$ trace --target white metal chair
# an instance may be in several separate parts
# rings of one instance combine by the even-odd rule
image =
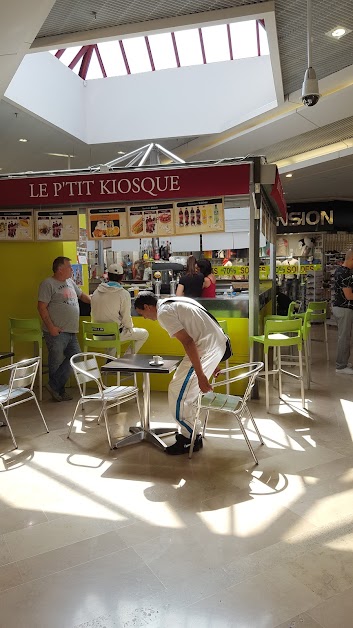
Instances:
[[[195,441],[200,423],[200,414],[202,410],[206,410],[205,418],[202,430],[202,435],[205,435],[206,428],[210,410],[231,413],[238,422],[239,426],[256,464],[258,464],[258,460],[245,430],[242,420],[246,414],[251,421],[261,444],[265,444],[263,440],[252,415],[247,405],[253,387],[256,379],[264,364],[261,362],[253,362],[222,369],[218,375],[225,374],[225,378],[221,381],[212,380],[212,388],[229,385],[234,382],[238,382],[248,378],[248,383],[243,396],[239,396],[214,392],[200,393],[197,403],[197,412],[192,437],[189,455],[191,459]]]
[[[88,402],[100,402],[101,406],[100,412],[98,416],[98,424],[102,416],[104,416],[105,424],[109,445],[112,450],[112,442],[109,428],[107,411],[111,408],[118,406],[123,403],[135,399],[137,404],[140,417],[141,420],[139,401],[139,392],[137,386],[105,386],[102,381],[100,370],[97,362],[97,358],[102,358],[113,362],[116,358],[105,354],[88,352],[75,354],[70,360],[71,366],[75,375],[81,396],[77,403],[69,428],[67,438],[69,438],[76,415],[80,406]],[[95,384],[97,388],[97,392],[87,394],[85,385],[89,382]]]
[[[9,429],[14,446],[17,448],[17,444],[9,421],[9,410],[13,407],[33,400],[36,405],[47,432],[49,432],[48,427],[38,403],[36,396],[33,389],[38,369],[40,365],[40,357],[35,357],[15,363],[0,369],[0,373],[9,372],[9,385],[0,385],[0,407],[5,419],[5,424]]]

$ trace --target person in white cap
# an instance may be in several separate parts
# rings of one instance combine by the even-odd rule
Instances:
[[[133,323],[131,315],[131,300],[129,292],[120,284],[123,277],[124,271],[121,263],[115,263],[108,266],[108,282],[100,284],[91,297],[91,316],[92,322],[116,322],[119,328],[121,341],[134,340],[135,344],[135,352],[139,351],[149,336],[147,329],[133,327]]]

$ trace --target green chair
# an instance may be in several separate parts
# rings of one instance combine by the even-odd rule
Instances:
[[[34,342],[34,356],[40,356],[40,364],[38,369],[39,375],[39,400],[42,401],[43,371],[43,334],[41,324],[39,318],[25,319],[9,318],[10,328],[10,348],[11,352],[14,352],[14,344],[18,342],[24,343],[29,342]],[[13,356],[10,361],[13,365]]]
[[[132,340],[121,342],[119,328],[116,322],[96,322],[82,321],[83,333],[83,352],[86,353],[94,351],[101,353],[111,353],[115,357],[121,357],[122,349],[125,350],[130,346],[132,347],[132,353],[135,353],[135,342]],[[120,372],[117,375],[117,385],[120,385]],[[137,381],[135,372],[134,377],[135,386]]]
[[[288,310],[288,314],[286,315],[281,315],[277,314],[271,315],[267,315],[264,320],[265,322],[268,320],[287,320],[292,319],[292,318],[297,316],[296,311],[297,308],[298,310],[298,306],[297,302],[293,301],[289,304]]]
[[[310,342],[311,322],[311,311],[308,310],[304,313],[296,314],[294,317],[302,321],[303,354],[305,366],[306,374],[306,385],[307,389],[310,389],[311,379],[311,346]],[[281,365],[299,365],[295,361],[297,357],[292,354],[285,356],[281,355]],[[274,361],[277,365],[278,360],[277,359],[276,349],[274,347]]]
[[[265,331],[263,336],[249,336],[250,352],[250,362],[253,362],[253,348],[254,342],[262,343],[264,350],[264,361],[265,365],[264,372],[265,377],[266,407],[267,412],[269,412],[269,375],[278,373],[279,381],[279,397],[282,398],[282,374],[285,374],[300,381],[302,406],[305,407],[305,400],[302,352],[303,341],[302,330],[302,321],[299,318],[290,320],[267,320],[265,324]],[[282,368],[281,359],[281,347],[296,346],[298,350],[299,362],[299,376]],[[276,368],[269,370],[268,355],[270,347],[278,349],[277,356],[278,363]]]
[[[228,328],[227,321],[225,320],[217,320],[217,321],[225,334],[228,335]],[[228,396],[230,393],[230,385],[228,380],[226,383],[226,392]],[[226,366],[226,369],[229,369],[229,360],[228,358],[225,362]]]
[[[308,305],[307,310],[311,312],[311,324],[323,324],[324,332],[324,340],[321,342],[325,342],[326,350],[326,358],[329,362],[329,348],[328,344],[327,323],[327,301],[322,301],[320,302],[309,302]]]

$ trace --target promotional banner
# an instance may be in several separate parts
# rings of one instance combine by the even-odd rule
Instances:
[[[20,211],[16,210],[12,211],[10,210],[0,211],[0,241],[33,241],[33,214],[32,210],[26,210]]]
[[[107,208],[97,208],[87,209],[88,239],[103,239],[107,238],[111,239],[128,238],[128,228],[127,211],[126,207],[111,207]]]
[[[317,271],[322,271],[322,264],[304,264],[302,265],[288,265],[276,266],[276,274],[292,274],[303,275]],[[242,265],[244,266],[213,266],[213,274],[217,277],[224,277],[235,278],[235,276],[243,276],[248,278],[249,272],[249,266]],[[259,275],[260,279],[267,279],[270,274],[270,265],[260,265],[259,270]]]
[[[224,231],[224,209],[223,198],[214,198],[212,199],[203,199],[179,202],[175,204],[175,231],[176,235],[184,235],[207,232]]]
[[[175,234],[173,221],[174,217],[173,209],[174,207],[173,202],[168,204],[133,206],[129,208],[129,237],[167,237]]]
[[[52,210],[54,211],[48,210],[35,212],[35,239],[38,241],[79,241],[79,217],[78,210],[74,209],[69,210]]]

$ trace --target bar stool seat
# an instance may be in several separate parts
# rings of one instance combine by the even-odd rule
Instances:
[[[25,343],[30,342],[34,342],[34,357],[39,356],[40,358],[40,362],[38,370],[39,376],[39,400],[42,401],[43,373],[43,334],[41,324],[38,318],[25,319],[9,318],[10,330],[10,348],[11,352],[14,352],[14,347],[15,343],[20,342]],[[11,363],[13,364],[14,360],[12,356]]]
[[[269,413],[269,375],[278,374],[279,382],[279,398],[282,398],[282,373],[300,381],[302,407],[305,408],[304,377],[303,372],[302,349],[303,342],[302,327],[302,321],[298,319],[290,320],[267,320],[265,324],[265,331],[263,336],[249,336],[250,352],[250,361],[253,362],[253,346],[255,342],[263,345],[264,351],[264,373],[266,397],[266,409]],[[281,347],[297,346],[298,354],[299,376],[282,368],[281,359]],[[268,356],[269,348],[277,349],[277,363],[276,367],[269,371]]]

